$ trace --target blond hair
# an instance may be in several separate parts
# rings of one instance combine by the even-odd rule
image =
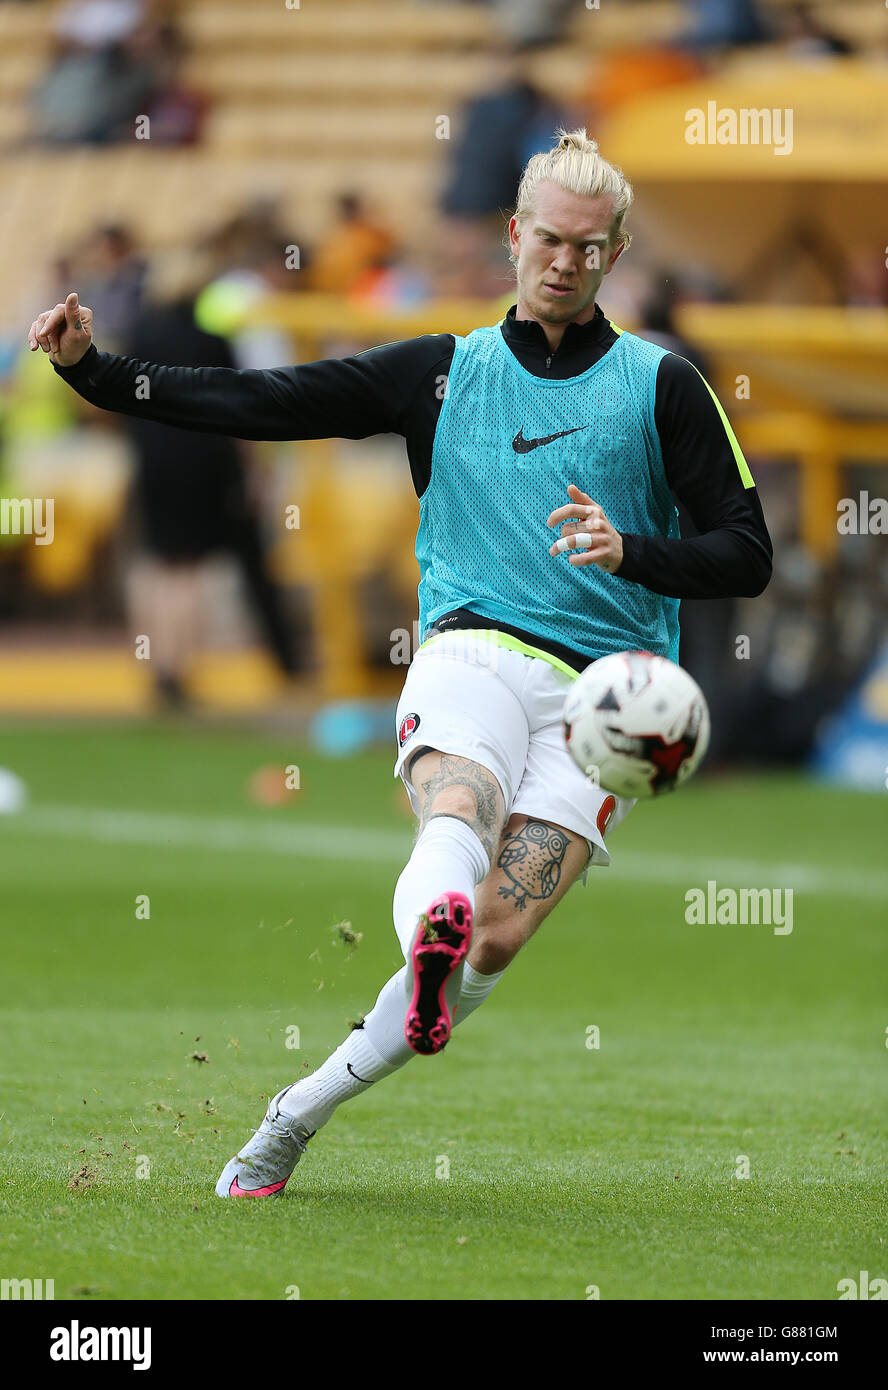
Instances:
[[[625,249],[630,244],[631,234],[623,228],[623,222],[634,198],[633,190],[620,169],[606,161],[599,153],[597,141],[587,136],[585,127],[568,132],[561,128],[556,131],[557,143],[548,151],[537,153],[530,158],[520,179],[514,216],[522,225],[533,210],[537,186],[541,181],[548,181],[581,197],[592,198],[610,196],[614,201],[614,214],[610,237],[619,241]],[[509,257],[515,265],[515,256]]]

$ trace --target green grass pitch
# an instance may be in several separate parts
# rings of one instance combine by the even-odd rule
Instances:
[[[391,890],[412,839],[385,751],[330,763],[274,735],[205,728],[19,724],[0,729],[0,761],[29,782],[29,809],[0,823],[2,918],[0,1274],[54,1280],[58,1299],[340,1299],[585,1299],[594,1285],[602,1299],[835,1299],[838,1279],[888,1275],[886,1199],[885,811],[877,798],[838,793],[793,776],[705,780],[670,799],[639,807],[612,838],[613,866],[573,891],[440,1058],[419,1059],[339,1111],[313,1142],[280,1201],[219,1203],[212,1191],[220,1167],[260,1120],[266,1095],[321,1062],[400,961],[390,917]],[[793,933],[778,936],[766,925],[688,925],[683,894],[712,878],[721,886],[793,888]],[[257,766],[298,762],[302,789],[286,808],[257,808],[244,791]],[[344,919],[361,938],[351,951],[333,930]],[[150,918],[136,915],[141,894],[150,900]]]

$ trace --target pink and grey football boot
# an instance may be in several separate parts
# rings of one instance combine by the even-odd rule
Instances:
[[[280,1099],[291,1087],[287,1086],[270,1101],[266,1115],[253,1137],[225,1166],[216,1185],[216,1195],[225,1198],[232,1197],[265,1198],[281,1193],[303,1153],[312,1134],[292,1116],[282,1113],[279,1108]]]
[[[436,899],[426,913],[421,914],[411,953],[414,981],[413,993],[405,1024],[405,1037],[409,1046],[419,1054],[430,1055],[441,1051],[448,1041],[452,1030],[452,1018],[445,996],[447,984],[456,969],[465,961],[470,946],[472,927],[472,908],[465,894],[449,891]]]

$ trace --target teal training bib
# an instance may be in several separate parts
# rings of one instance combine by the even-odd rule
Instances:
[[[678,538],[678,518],[667,483],[654,418],[657,367],[666,350],[625,332],[601,359],[581,375],[563,381],[538,378],[521,366],[504,341],[498,325],[458,337],[434,441],[430,482],[421,499],[417,547],[421,632],[450,609],[467,606],[481,615],[553,640],[595,658],[617,650],[642,649],[678,660],[678,603],[592,565],[578,567],[547,552],[559,533],[545,526],[550,512],[568,502],[567,485],[573,482],[600,504],[612,525],[620,532]]]

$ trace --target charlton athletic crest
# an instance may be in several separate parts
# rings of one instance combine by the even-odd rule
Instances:
[[[603,802],[598,812],[596,823],[600,833],[603,837],[613,814],[616,808],[616,800],[613,795],[608,795]]]
[[[405,716],[400,725],[398,736],[399,740],[399,746],[403,747],[406,742],[416,731],[420,723],[420,715],[413,713]]]

